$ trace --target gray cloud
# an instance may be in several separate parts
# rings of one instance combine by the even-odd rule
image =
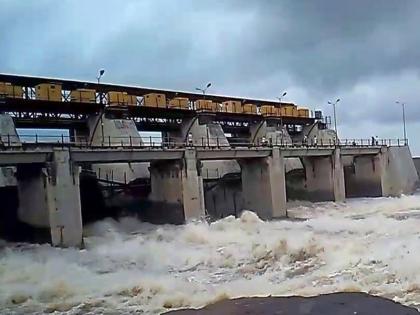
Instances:
[[[212,93],[230,94],[268,98],[274,98],[284,90],[288,90],[288,100],[332,112],[326,103],[329,98],[342,97],[339,121],[346,133],[371,134],[373,126],[388,134],[398,129],[400,109],[394,103],[397,98],[408,102],[408,121],[413,123],[420,118],[420,109],[415,105],[420,96],[419,85],[420,38],[417,33],[420,16],[420,2],[413,0],[393,0],[385,1],[363,0],[342,1],[328,0],[304,1],[289,0],[243,1],[146,0],[142,1],[54,1],[50,0],[26,1],[0,0],[0,29],[5,30],[0,37],[0,71],[76,78],[93,80],[99,67],[107,67],[105,81],[169,88],[190,90],[209,81],[213,82]],[[415,145],[415,150],[420,151],[420,145]]]

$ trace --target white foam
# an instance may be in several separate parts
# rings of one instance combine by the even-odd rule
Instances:
[[[291,217],[308,219],[303,221],[283,221],[263,222],[253,213],[245,211],[239,219],[229,217],[211,224],[194,222],[184,226],[158,226],[142,223],[132,218],[124,218],[119,221],[107,219],[85,228],[87,249],[83,250],[53,248],[47,245],[24,245],[10,244],[0,252],[0,313],[36,313],[55,310],[72,314],[90,312],[100,314],[108,311],[132,312],[136,310],[152,314],[179,307],[200,307],[210,302],[229,297],[275,295],[310,295],[339,291],[364,291],[391,298],[409,305],[420,303],[420,276],[417,270],[420,263],[420,196],[405,196],[398,198],[357,199],[338,205],[331,203],[309,204],[296,204],[288,211]]]

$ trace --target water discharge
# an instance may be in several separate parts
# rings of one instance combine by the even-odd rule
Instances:
[[[197,307],[228,297],[277,295],[313,295],[338,291],[362,291],[390,298],[407,305],[419,306],[420,299],[420,195],[397,198],[357,199],[345,203],[293,204],[288,215],[296,220],[264,222],[251,212],[244,212],[240,218],[229,217],[211,224],[195,222],[182,226],[155,226],[140,222],[132,218],[123,218],[119,222],[109,219],[94,224],[85,228],[86,250],[52,248],[48,245],[0,244],[0,314],[38,314],[57,311],[67,314],[157,314],[174,308]]]

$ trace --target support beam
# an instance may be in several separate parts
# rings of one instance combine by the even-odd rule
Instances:
[[[242,187],[244,203],[244,209],[255,211],[261,219],[267,219],[279,218],[287,216],[286,207],[286,192],[284,159],[278,148],[273,148],[272,155],[264,158],[246,159],[240,161],[242,170]]]
[[[308,199],[312,201],[334,201],[341,202],[345,200],[345,189],[344,174],[340,149],[336,148],[330,156],[326,157],[307,157],[303,158],[305,169],[306,181],[305,179],[306,195],[301,199]]]
[[[161,203],[164,213],[161,214],[166,223],[180,223],[194,219],[202,219],[205,215],[205,210],[202,178],[197,168],[196,152],[192,149],[186,149],[183,160],[159,162],[152,163],[150,168],[151,178],[151,191],[150,200],[156,202]]]
[[[47,164],[47,168],[39,165],[23,165],[19,166],[17,175],[18,181],[19,203],[18,215],[20,220],[34,227],[41,228],[49,228],[51,232],[51,243],[55,246],[69,247],[72,246],[78,247],[82,245],[82,224],[81,207],[79,185],[79,167],[71,164],[69,149],[54,149],[52,162]]]
[[[82,245],[82,235],[83,231],[81,209],[79,182],[80,167],[73,165],[70,160],[69,149],[54,149],[53,162],[47,167],[46,171],[47,178],[46,182],[47,204],[48,208],[51,233],[51,240],[53,245],[67,247],[73,246],[78,247]]]

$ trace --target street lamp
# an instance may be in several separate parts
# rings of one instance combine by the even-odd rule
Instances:
[[[204,94],[202,95],[205,95],[207,90],[212,84],[209,82],[206,86],[205,88],[198,88],[197,86],[196,90],[198,91],[200,91]]]
[[[280,97],[277,97],[279,101],[279,108],[281,108],[282,101],[283,97],[287,95],[287,91],[284,91]],[[282,134],[281,132],[282,140],[283,142],[283,118],[281,114],[280,116],[280,122],[281,128]]]
[[[402,106],[402,112],[403,124],[404,140],[405,145],[407,145],[407,140],[406,129],[405,112],[405,105],[407,105],[403,102],[396,101],[396,104],[401,104]]]
[[[334,121],[335,130],[337,141],[338,139],[337,122],[336,115],[336,107],[337,103],[341,102],[339,97],[335,102],[328,101],[328,104],[333,105]]]
[[[284,92],[283,93],[280,97],[276,97],[279,99],[280,105],[281,107],[281,102],[283,98],[283,97],[287,95],[287,92],[286,91]]]
[[[100,82],[101,77],[104,75],[105,71],[104,69],[100,69],[98,73],[97,80],[98,85]]]

